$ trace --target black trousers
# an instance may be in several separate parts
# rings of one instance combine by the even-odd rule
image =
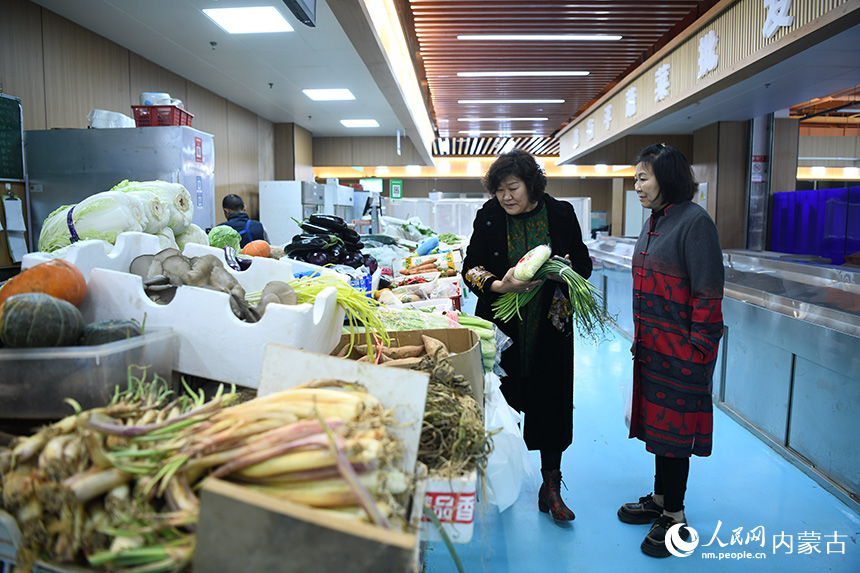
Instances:
[[[562,451],[540,449],[541,461],[541,470],[552,471],[550,470],[560,469],[562,455]]]
[[[672,512],[684,510],[684,501],[689,471],[689,458],[671,458],[663,456],[655,455],[655,473],[654,492],[664,496],[664,510]]]

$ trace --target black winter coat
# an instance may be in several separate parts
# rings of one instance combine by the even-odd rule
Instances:
[[[519,320],[515,317],[506,324],[494,319],[491,305],[500,295],[489,290],[494,279],[482,280],[481,267],[500,280],[510,268],[507,249],[507,215],[495,197],[484,204],[475,217],[472,234],[464,262],[463,274],[466,285],[477,297],[476,315],[496,323],[514,344],[502,353],[501,367],[509,375],[502,379],[502,390],[510,406],[525,413],[524,437],[528,448],[564,451],[572,441],[573,382],[573,322],[568,320],[560,331],[547,317],[556,287],[567,297],[566,285],[550,281],[545,284],[532,302],[540,304],[543,319],[539,328],[532,370],[520,377]],[[553,255],[570,256],[573,269],[587,279],[591,275],[592,261],[582,238],[579,223],[571,204],[544,195]]]
[[[254,220],[250,220],[249,215],[243,212],[230,213],[226,222],[219,224],[229,226],[240,233],[240,247],[246,246],[250,241],[262,239],[268,241],[267,235],[261,222]]]

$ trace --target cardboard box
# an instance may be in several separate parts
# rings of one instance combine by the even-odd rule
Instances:
[[[484,395],[483,391],[484,383],[482,355],[480,345],[480,339],[476,333],[467,328],[453,328],[449,329],[438,329],[399,331],[388,331],[392,347],[422,344],[421,334],[434,338],[443,342],[452,354],[446,360],[450,362],[456,372],[464,376],[472,388],[472,393],[483,413]],[[350,334],[344,334],[332,353],[335,356],[345,345],[349,344]],[[357,359],[362,355],[353,349],[350,358]],[[363,344],[363,339],[356,343]]]

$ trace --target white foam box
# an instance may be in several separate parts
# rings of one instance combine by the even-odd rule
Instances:
[[[408,519],[412,532],[388,530],[373,525],[330,516],[303,505],[277,499],[219,480],[206,480],[203,487],[194,564],[194,571],[274,571],[303,573],[310,570],[394,572],[418,571],[419,537],[427,469],[416,461],[429,377],[425,373],[387,368],[313,353],[277,344],[267,344],[258,391],[260,397],[318,378],[332,378],[362,384],[388,408],[394,408],[395,424],[391,431],[404,445],[405,452],[399,468],[416,475],[417,486]]]
[[[41,252],[27,253],[22,260],[22,270],[60,257],[80,269],[87,281],[93,269],[97,268],[128,272],[131,262],[140,255],[155,254],[162,250],[158,239],[155,235],[139,232],[125,232],[119,234],[113,247],[105,241],[93,240],[81,241],[72,245],[59,256],[54,253]],[[239,281],[248,293],[262,290],[266,283],[272,280],[293,280],[294,273],[313,271],[325,276],[334,276],[348,282],[349,277],[331,270],[286,258],[278,259],[259,257],[253,257],[251,265],[245,271],[236,271],[227,266],[223,249],[195,243],[187,243],[182,253],[189,258],[210,254],[215,255]]]
[[[288,305],[274,304],[268,306],[262,319],[256,323],[243,322],[231,312],[228,294],[208,289],[186,286],[179,287],[173,300],[165,305],[155,303],[144,294],[141,276],[96,267],[91,271],[85,299],[79,307],[87,322],[115,318],[134,319],[147,326],[171,327],[176,332],[178,343],[175,371],[256,389],[259,383],[265,345],[270,342],[328,354],[338,342],[342,331],[344,310],[337,302],[337,290],[328,286],[318,294],[313,304]],[[249,293],[257,284],[244,282],[245,273],[235,273],[236,278]],[[270,280],[284,280],[274,275]]]
[[[424,496],[425,504],[431,508],[440,522],[444,531],[453,543],[468,543],[472,538],[477,501],[476,497],[477,477],[477,472],[473,470],[467,474],[451,478],[444,478],[432,475],[426,480]],[[442,536],[436,524],[425,515],[422,519],[422,541],[443,541]]]

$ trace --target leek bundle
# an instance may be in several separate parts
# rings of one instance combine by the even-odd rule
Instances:
[[[514,276],[523,280],[542,280],[541,285],[530,291],[517,293],[513,292],[501,295],[492,305],[495,317],[507,323],[515,315],[521,318],[519,309],[529,303],[545,284],[549,275],[558,275],[568,287],[568,293],[573,309],[574,321],[581,335],[591,337],[597,342],[604,333],[611,318],[606,312],[602,295],[594,286],[570,267],[568,261],[559,257],[544,258],[538,269],[532,273],[536,260],[540,260],[549,248],[542,244],[525,255],[517,265]],[[531,267],[524,270],[519,268],[524,262]]]

